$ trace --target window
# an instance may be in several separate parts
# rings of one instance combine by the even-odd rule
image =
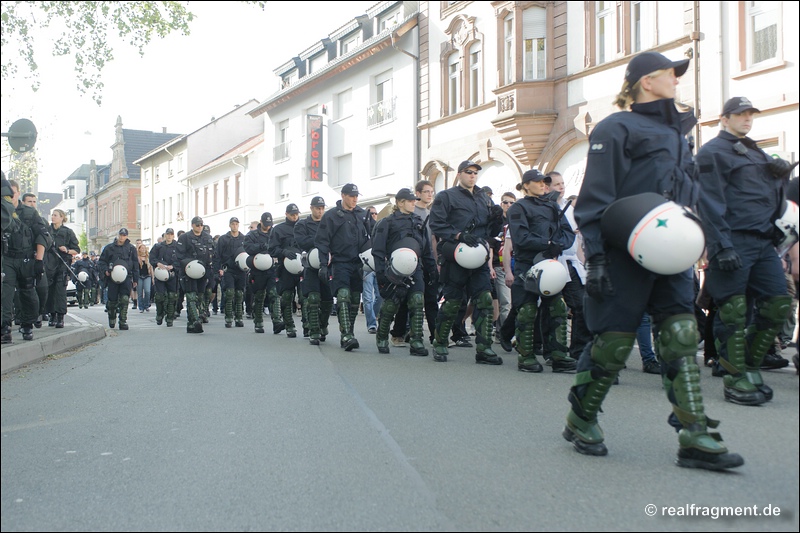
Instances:
[[[281,83],[281,88],[284,89],[289,87],[296,83],[298,79],[298,73],[296,69],[288,73],[283,76]]]
[[[355,35],[347,38],[342,41],[341,54],[342,56],[352,51],[360,45],[361,39],[359,35]]]
[[[504,59],[503,72],[503,76],[504,84],[508,85],[512,83],[513,77],[514,52],[513,41],[513,29],[514,21],[513,16],[509,16],[504,19],[503,27],[504,35],[503,55]]]
[[[470,47],[469,62],[469,84],[470,108],[478,106],[482,101],[481,53],[482,46],[480,42],[476,42]]]
[[[389,28],[391,28],[399,24],[401,20],[401,12],[399,9],[384,16],[379,19],[379,27],[378,31],[381,32]]]
[[[73,209],[69,209],[68,211],[67,209],[67,222],[72,223],[74,223],[75,222],[74,217],[74,211]]]
[[[150,178],[150,169],[145,169],[144,172],[143,181],[144,187],[148,187],[149,186]]]
[[[336,95],[334,110],[334,120],[340,120],[352,116],[353,112],[352,107],[352,89],[348,89],[341,92]]]
[[[367,110],[368,118],[368,126],[373,127],[385,123],[390,122],[394,120],[395,100],[393,94],[393,88],[392,71],[387,71],[375,77],[375,84],[372,99],[373,102]]]
[[[546,78],[546,9],[540,8],[532,8],[523,11],[523,69],[525,81],[541,80]]]
[[[173,175],[173,171],[172,160],[168,160],[167,163],[167,174],[168,178],[171,178]]]
[[[209,213],[208,206],[209,194],[209,190],[208,186],[205,186],[203,190],[203,215],[207,215]]]
[[[173,219],[173,200],[171,196],[168,200],[167,219],[167,223],[172,223]]]
[[[289,174],[276,177],[276,196],[278,200],[284,200],[289,198],[290,191],[289,190]]]
[[[235,198],[235,206],[238,207],[241,203],[241,174],[236,174],[235,179],[235,192],[234,190]]]
[[[194,211],[195,213],[199,213],[200,207],[200,192],[199,188],[195,189],[194,206]]]
[[[327,51],[314,57],[309,60],[309,70],[308,74],[316,72],[322,69],[327,63]]]
[[[345,184],[351,181],[352,175],[352,154],[346,154],[334,158],[333,164],[334,166],[333,171],[329,176],[329,184],[331,188],[341,187]]]
[[[616,33],[615,2],[611,2],[597,1],[596,6],[596,64],[602,64],[614,58],[616,46],[615,47]]]
[[[372,168],[371,177],[377,177],[392,174],[394,166],[393,163],[393,145],[392,140],[388,142],[373,146],[372,151]]]
[[[277,124],[276,135],[276,144],[273,150],[273,162],[283,161],[289,158],[289,120],[285,120]]]
[[[178,157],[177,168],[177,172],[179,173],[183,171],[183,154],[179,154]]]
[[[458,53],[453,53],[448,59],[448,114],[453,115],[457,113],[460,108],[460,80],[459,57]]]
[[[746,33],[747,47],[747,56],[746,67],[750,67],[759,63],[778,58],[778,23],[780,16],[780,2],[768,1],[748,1],[746,5],[746,12],[747,29]]]
[[[219,205],[218,201],[219,193],[219,184],[220,183],[216,182],[213,185],[213,212],[215,213],[219,211]]]
[[[223,184],[223,210],[229,210],[230,201],[229,194],[230,194],[229,187],[229,178],[225,178]]]
[[[156,201],[154,205],[155,210],[154,214],[155,220],[154,219],[154,224],[156,227],[160,225],[159,212],[159,203]]]

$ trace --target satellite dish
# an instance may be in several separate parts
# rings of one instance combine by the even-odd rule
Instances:
[[[1,135],[8,137],[10,147],[17,152],[27,152],[32,149],[36,142],[38,133],[33,123],[27,119],[19,119],[12,124],[9,128],[9,132]]]

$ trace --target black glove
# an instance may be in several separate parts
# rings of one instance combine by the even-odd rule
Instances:
[[[773,158],[767,165],[768,169],[776,178],[781,179],[787,177],[791,172],[800,162],[791,163],[781,158]]]
[[[424,275],[426,285],[431,286],[437,286],[439,279],[439,275],[438,270],[434,270],[430,273]]]
[[[292,251],[285,251],[284,254],[284,256],[286,259],[293,260],[297,257],[297,253]]]
[[[555,259],[561,254],[563,250],[563,246],[555,242],[550,242],[550,243],[544,253],[545,258]]]
[[[490,221],[499,220],[501,220],[503,216],[503,211],[501,206],[497,205],[493,205],[490,209]]]
[[[601,253],[593,256],[586,262],[587,277],[586,286],[586,291],[589,296],[598,300],[602,300],[604,296],[609,296],[615,293],[608,270],[608,261],[605,255]]]
[[[321,264],[319,269],[318,272],[318,276],[320,280],[323,284],[327,284],[329,281],[328,266],[323,264]]]
[[[720,270],[725,271],[732,271],[740,269],[743,266],[739,254],[732,248],[725,248],[716,255],[716,259]]]
[[[34,270],[36,279],[39,280],[41,279],[43,275],[45,270],[44,267],[44,261],[42,260],[36,259],[34,265]]]
[[[263,242],[265,243],[261,243],[259,250],[260,250],[260,253],[267,253],[269,249],[269,243],[267,242]]]
[[[462,232],[459,240],[467,245],[472,247],[476,246],[480,243],[480,239],[475,235],[468,232]]]

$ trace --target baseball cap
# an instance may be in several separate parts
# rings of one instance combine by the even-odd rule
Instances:
[[[324,198],[320,196],[315,196],[311,201],[310,206],[313,207],[325,207],[326,204]]]
[[[673,68],[676,77],[682,76],[688,68],[689,59],[684,59],[676,61],[672,61],[660,53],[654,52],[644,52],[634,57],[628,64],[625,74],[625,80],[632,86],[644,76],[656,71]]]
[[[260,221],[261,221],[262,226],[269,226],[273,224],[273,218],[270,212],[265,212],[263,213],[262,213]]]
[[[350,196],[356,196],[361,195],[356,184],[348,183],[342,187],[341,192],[342,194]]]
[[[287,205],[286,210],[286,214],[292,214],[299,213],[300,211],[297,205],[293,203],[291,203]]]
[[[87,256],[89,255],[87,251],[83,251],[82,254],[83,256]]]
[[[521,182],[524,184],[530,181],[542,181],[546,179],[546,177],[539,170],[535,169],[530,169],[523,174]]]
[[[475,167],[479,170],[482,170],[482,167],[476,163],[472,161],[468,160],[461,162],[458,167],[458,172],[461,172],[471,166]]]
[[[395,196],[395,200],[417,200],[416,195],[408,188],[401,188]]]
[[[192,218],[191,223],[193,226],[196,225],[203,225],[203,220],[200,216],[196,216]]]
[[[726,101],[724,105],[722,115],[736,114],[740,114],[748,110],[752,110],[760,113],[760,110],[754,107],[749,99],[745,97],[733,97]]]
[[[485,186],[481,188],[482,192],[486,194],[491,195],[493,194],[493,190],[488,186]]]
[[[239,223],[239,219],[236,217],[231,217],[229,221],[229,224],[234,222]]]
[[[165,232],[165,234],[173,234],[175,233],[173,228],[167,228]]]
[[[129,234],[127,228],[121,228],[118,232],[119,235],[129,236],[127,235]]]

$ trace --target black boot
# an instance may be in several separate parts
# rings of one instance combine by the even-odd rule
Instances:
[[[23,339],[28,341],[33,340],[33,328],[32,324],[23,324],[21,328],[20,327],[21,334],[22,332]]]
[[[56,321],[55,328],[60,329],[64,328],[64,314],[62,313],[57,313],[56,316]]]

